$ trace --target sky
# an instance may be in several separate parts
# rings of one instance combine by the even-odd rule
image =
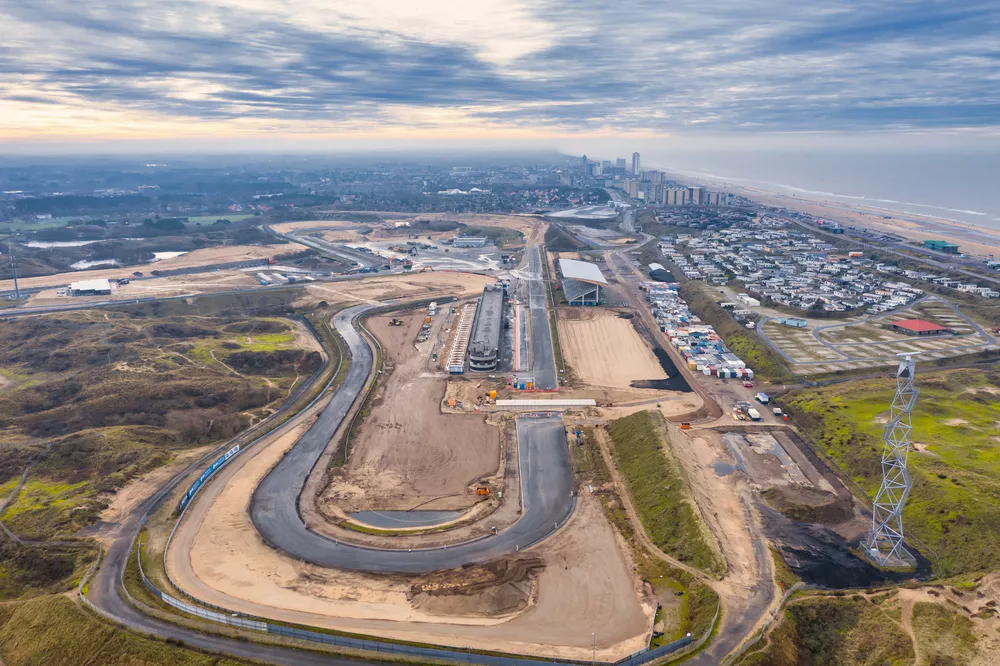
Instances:
[[[10,150],[65,150],[77,146],[174,145],[188,149],[248,146],[262,149],[442,145],[570,145],[641,139],[723,137],[725,141],[839,142],[839,137],[906,136],[912,141],[976,142],[979,136],[1000,136],[1000,0],[828,0],[818,3],[795,0],[636,0],[626,3],[589,0],[335,0],[3,0],[0,4],[0,146]]]

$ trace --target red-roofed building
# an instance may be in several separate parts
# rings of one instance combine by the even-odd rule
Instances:
[[[898,333],[915,336],[939,335],[952,333],[951,329],[939,325],[925,320],[915,319],[892,322],[891,326],[892,330]]]

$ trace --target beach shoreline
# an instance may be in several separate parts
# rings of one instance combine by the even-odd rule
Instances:
[[[935,216],[898,211],[862,203],[854,204],[818,195],[790,194],[744,185],[718,178],[705,178],[670,169],[664,169],[679,182],[719,188],[751,199],[762,205],[782,207],[849,226],[858,226],[885,233],[893,233],[916,243],[925,240],[944,240],[958,244],[961,252],[974,256],[987,257],[991,255],[1000,256],[1000,230],[988,227]]]

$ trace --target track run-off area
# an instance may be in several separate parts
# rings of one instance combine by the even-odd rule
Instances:
[[[573,479],[561,418],[548,416],[521,416],[516,423],[522,486],[522,515],[513,525],[494,536],[447,547],[407,550],[371,548],[341,542],[311,531],[304,523],[298,510],[299,498],[309,475],[365,386],[372,369],[373,357],[371,349],[358,330],[357,320],[376,306],[359,304],[335,315],[334,326],[350,350],[351,362],[343,383],[316,421],[263,480],[253,495],[250,512],[253,523],[263,540],[271,546],[297,559],[324,567],[376,573],[426,573],[485,561],[508,555],[542,540],[563,524],[574,510]]]

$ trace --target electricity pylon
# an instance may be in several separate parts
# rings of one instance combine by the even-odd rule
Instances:
[[[16,260],[12,245],[12,241],[9,241],[8,245],[10,256],[10,260],[13,277],[13,281],[15,290],[15,298],[20,301],[20,296],[16,268]]]
[[[890,418],[883,432],[883,450],[881,462],[882,480],[873,508],[872,529],[866,540],[865,545],[871,557],[880,565],[884,566],[892,562],[906,559],[909,554],[903,546],[904,534],[901,514],[912,487],[912,483],[907,470],[907,460],[910,447],[911,413],[919,393],[914,383],[915,363],[910,354],[906,354],[899,364],[896,375],[897,387],[891,407]]]

